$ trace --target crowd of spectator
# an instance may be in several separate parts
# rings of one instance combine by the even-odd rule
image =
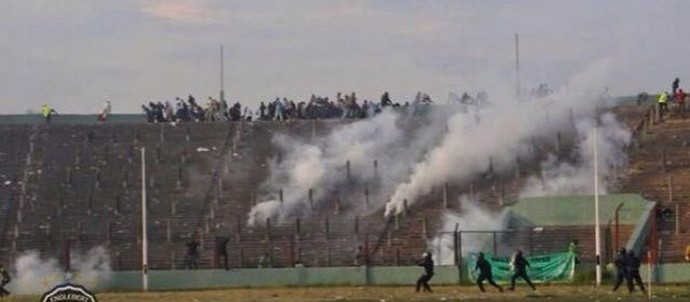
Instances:
[[[189,95],[186,100],[177,97],[174,102],[150,102],[141,106],[147,117],[148,122],[182,122],[193,121],[197,122],[210,121],[236,121],[243,120],[282,121],[300,119],[361,119],[373,116],[381,112],[384,108],[389,107],[417,116],[426,114],[433,103],[429,95],[421,92],[417,93],[412,103],[408,102],[401,103],[392,101],[388,92],[383,93],[379,102],[358,99],[355,93],[343,94],[339,92],[334,99],[324,96],[312,95],[308,101],[296,101],[278,97],[271,101],[260,103],[259,107],[254,110],[237,102],[230,107],[224,99],[219,100],[209,97],[204,105],[199,104],[193,96]]]

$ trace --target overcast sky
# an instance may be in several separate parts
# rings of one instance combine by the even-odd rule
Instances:
[[[609,86],[614,94],[634,94],[641,91],[668,90],[673,77],[680,77],[682,87],[689,78],[690,35],[687,30],[690,1],[500,1],[322,0],[318,1],[140,0],[0,0],[0,113],[22,113],[39,108],[42,103],[52,104],[59,112],[92,113],[99,109],[106,98],[112,100],[114,112],[140,112],[139,104],[151,100],[166,100],[192,93],[199,99],[219,95],[219,44],[225,44],[225,83],[227,99],[253,105],[280,95],[300,101],[313,93],[332,96],[339,91],[356,91],[361,99],[378,99],[383,91],[389,90],[394,100],[406,101],[419,90],[426,91],[437,101],[446,102],[449,92],[491,90],[515,86],[514,34],[519,33],[523,84],[528,89],[543,82],[559,88],[590,65],[605,62],[607,76],[600,88]]]

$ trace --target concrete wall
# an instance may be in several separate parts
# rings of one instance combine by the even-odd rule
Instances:
[[[283,268],[216,270],[203,270],[149,271],[149,290],[178,290],[253,287],[294,286],[332,286],[381,285],[413,285],[422,272],[422,267],[407,266],[403,267],[371,267],[367,269],[363,267]],[[685,283],[690,282],[690,263],[674,263],[655,266],[653,278],[655,283]],[[100,288],[111,291],[137,291],[142,289],[142,275],[140,271],[123,271],[114,273],[112,279],[106,284],[101,284]],[[461,275],[456,266],[436,266],[432,284],[445,285],[470,284],[465,273]],[[643,278],[647,283],[647,266],[643,265],[641,273]],[[580,266],[579,271],[586,271],[593,268],[587,266]]]
[[[667,264],[658,265],[652,268],[653,273],[652,276],[653,281],[657,283],[686,283],[690,282],[690,263],[671,263]],[[648,268],[645,263],[641,268],[641,274],[643,281],[647,282],[648,278]]]
[[[203,270],[149,271],[149,290],[157,290],[205,289],[214,288],[245,287],[295,286],[348,285],[413,285],[424,270],[420,267],[407,266],[405,267],[361,267],[285,268],[252,269],[214,270]],[[118,291],[123,290],[142,290],[142,275],[140,271],[123,271],[114,273],[110,282],[101,286],[108,290]],[[459,272],[456,266],[436,266],[432,284],[459,284]]]

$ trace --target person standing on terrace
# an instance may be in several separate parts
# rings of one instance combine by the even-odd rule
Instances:
[[[57,115],[57,111],[56,111],[48,105],[44,103],[41,109],[41,114],[44,118],[47,124],[50,123],[51,120],[53,115]]]
[[[111,110],[111,104],[109,100],[106,100],[106,101],[101,111],[98,116],[98,120],[99,122],[103,122],[107,120],[107,118],[110,114]]]

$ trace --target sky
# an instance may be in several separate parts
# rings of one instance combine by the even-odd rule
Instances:
[[[437,102],[446,103],[449,93],[492,91],[515,87],[515,33],[520,35],[520,71],[523,89],[531,89],[544,82],[555,88],[564,87],[590,66],[604,63],[607,75],[598,90],[608,86],[614,96],[668,90],[674,77],[681,77],[681,88],[690,79],[686,56],[690,54],[690,39],[684,28],[690,8],[690,1],[598,0],[559,1],[367,0],[254,0],[0,0],[0,115],[36,112],[44,102],[64,113],[96,113],[106,99],[111,101],[114,113],[138,113],[143,102],[172,100],[176,97],[192,94],[198,99],[218,96],[220,88],[220,44],[224,45],[224,83],[227,100],[254,107],[277,96],[304,101],[312,94],[334,97],[337,92],[356,92],[359,99],[378,100],[384,91],[389,91],[394,101],[409,101],[418,90],[426,92]]]

